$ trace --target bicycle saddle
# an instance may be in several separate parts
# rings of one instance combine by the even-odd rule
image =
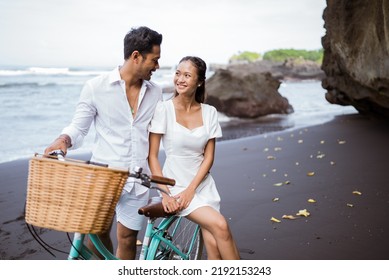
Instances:
[[[148,204],[138,209],[138,214],[143,215],[149,218],[169,217],[174,215],[174,213],[166,213],[163,208],[162,201],[162,197],[153,197],[149,199]]]

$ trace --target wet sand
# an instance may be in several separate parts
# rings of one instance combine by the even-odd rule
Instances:
[[[227,141],[218,142],[215,162],[212,172],[222,198],[222,212],[228,219],[241,254],[242,259],[263,260],[344,260],[352,259],[367,260],[389,259],[388,246],[389,226],[385,219],[389,208],[389,168],[386,161],[389,157],[389,150],[386,146],[389,141],[389,124],[378,121],[370,120],[358,115],[344,115],[326,124]],[[66,259],[66,254],[54,251],[55,257],[44,250],[30,234],[24,222],[23,213],[26,191],[28,159],[0,164],[0,259],[44,260],[59,259]],[[65,233],[42,229],[37,229],[41,238],[52,247],[67,252],[70,245]],[[309,213],[308,217],[295,215],[304,208]],[[284,214],[296,219],[283,219]]]

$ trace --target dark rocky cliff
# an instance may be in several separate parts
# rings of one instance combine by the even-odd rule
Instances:
[[[326,75],[322,82],[323,88],[327,89],[326,98],[330,103],[344,105],[352,105],[362,114],[389,118],[389,0],[327,0],[327,5],[323,15],[326,33],[322,40],[324,51],[324,59],[322,67]]]

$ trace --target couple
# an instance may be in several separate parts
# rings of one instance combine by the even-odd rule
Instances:
[[[162,35],[146,27],[132,28],[124,39],[124,61],[123,65],[106,74],[101,75],[86,82],[84,86],[71,124],[63,130],[60,136],[45,150],[45,155],[58,148],[66,153],[68,148],[75,149],[80,147],[93,121],[96,129],[95,145],[92,154],[92,161],[108,164],[112,167],[123,167],[132,169],[137,166],[142,167],[146,172],[150,170],[153,175],[162,175],[176,180],[176,186],[172,187],[163,186],[173,197],[163,195],[162,203],[166,212],[177,212],[200,225],[209,259],[239,259],[239,255],[227,222],[219,212],[220,198],[213,179],[209,172],[213,163],[216,137],[221,137],[221,130],[217,117],[217,112],[214,107],[204,104],[206,63],[198,57],[184,57],[180,62],[174,75],[175,97],[168,101],[162,101],[162,90],[150,80],[152,73],[159,68],[160,48],[162,41]],[[137,213],[138,209],[148,202],[149,190],[137,184],[134,179],[128,178],[116,208],[118,246],[116,254],[119,259],[135,259],[137,235],[142,226],[144,217]],[[159,149],[161,139],[167,155],[163,170],[158,160]],[[107,248],[114,251],[109,231],[99,236]]]

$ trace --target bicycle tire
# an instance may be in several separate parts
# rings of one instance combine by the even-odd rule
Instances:
[[[168,218],[172,220],[166,227],[164,231],[155,234],[162,234],[163,237],[171,241],[173,245],[180,249],[186,256],[186,258],[182,257],[172,249],[169,245],[157,238],[153,238],[151,245],[155,249],[149,252],[153,255],[151,255],[150,258],[156,260],[182,260],[187,259],[192,260],[198,260],[202,259],[203,249],[204,246],[201,232],[199,226],[191,221],[183,217],[175,217],[171,218]]]

